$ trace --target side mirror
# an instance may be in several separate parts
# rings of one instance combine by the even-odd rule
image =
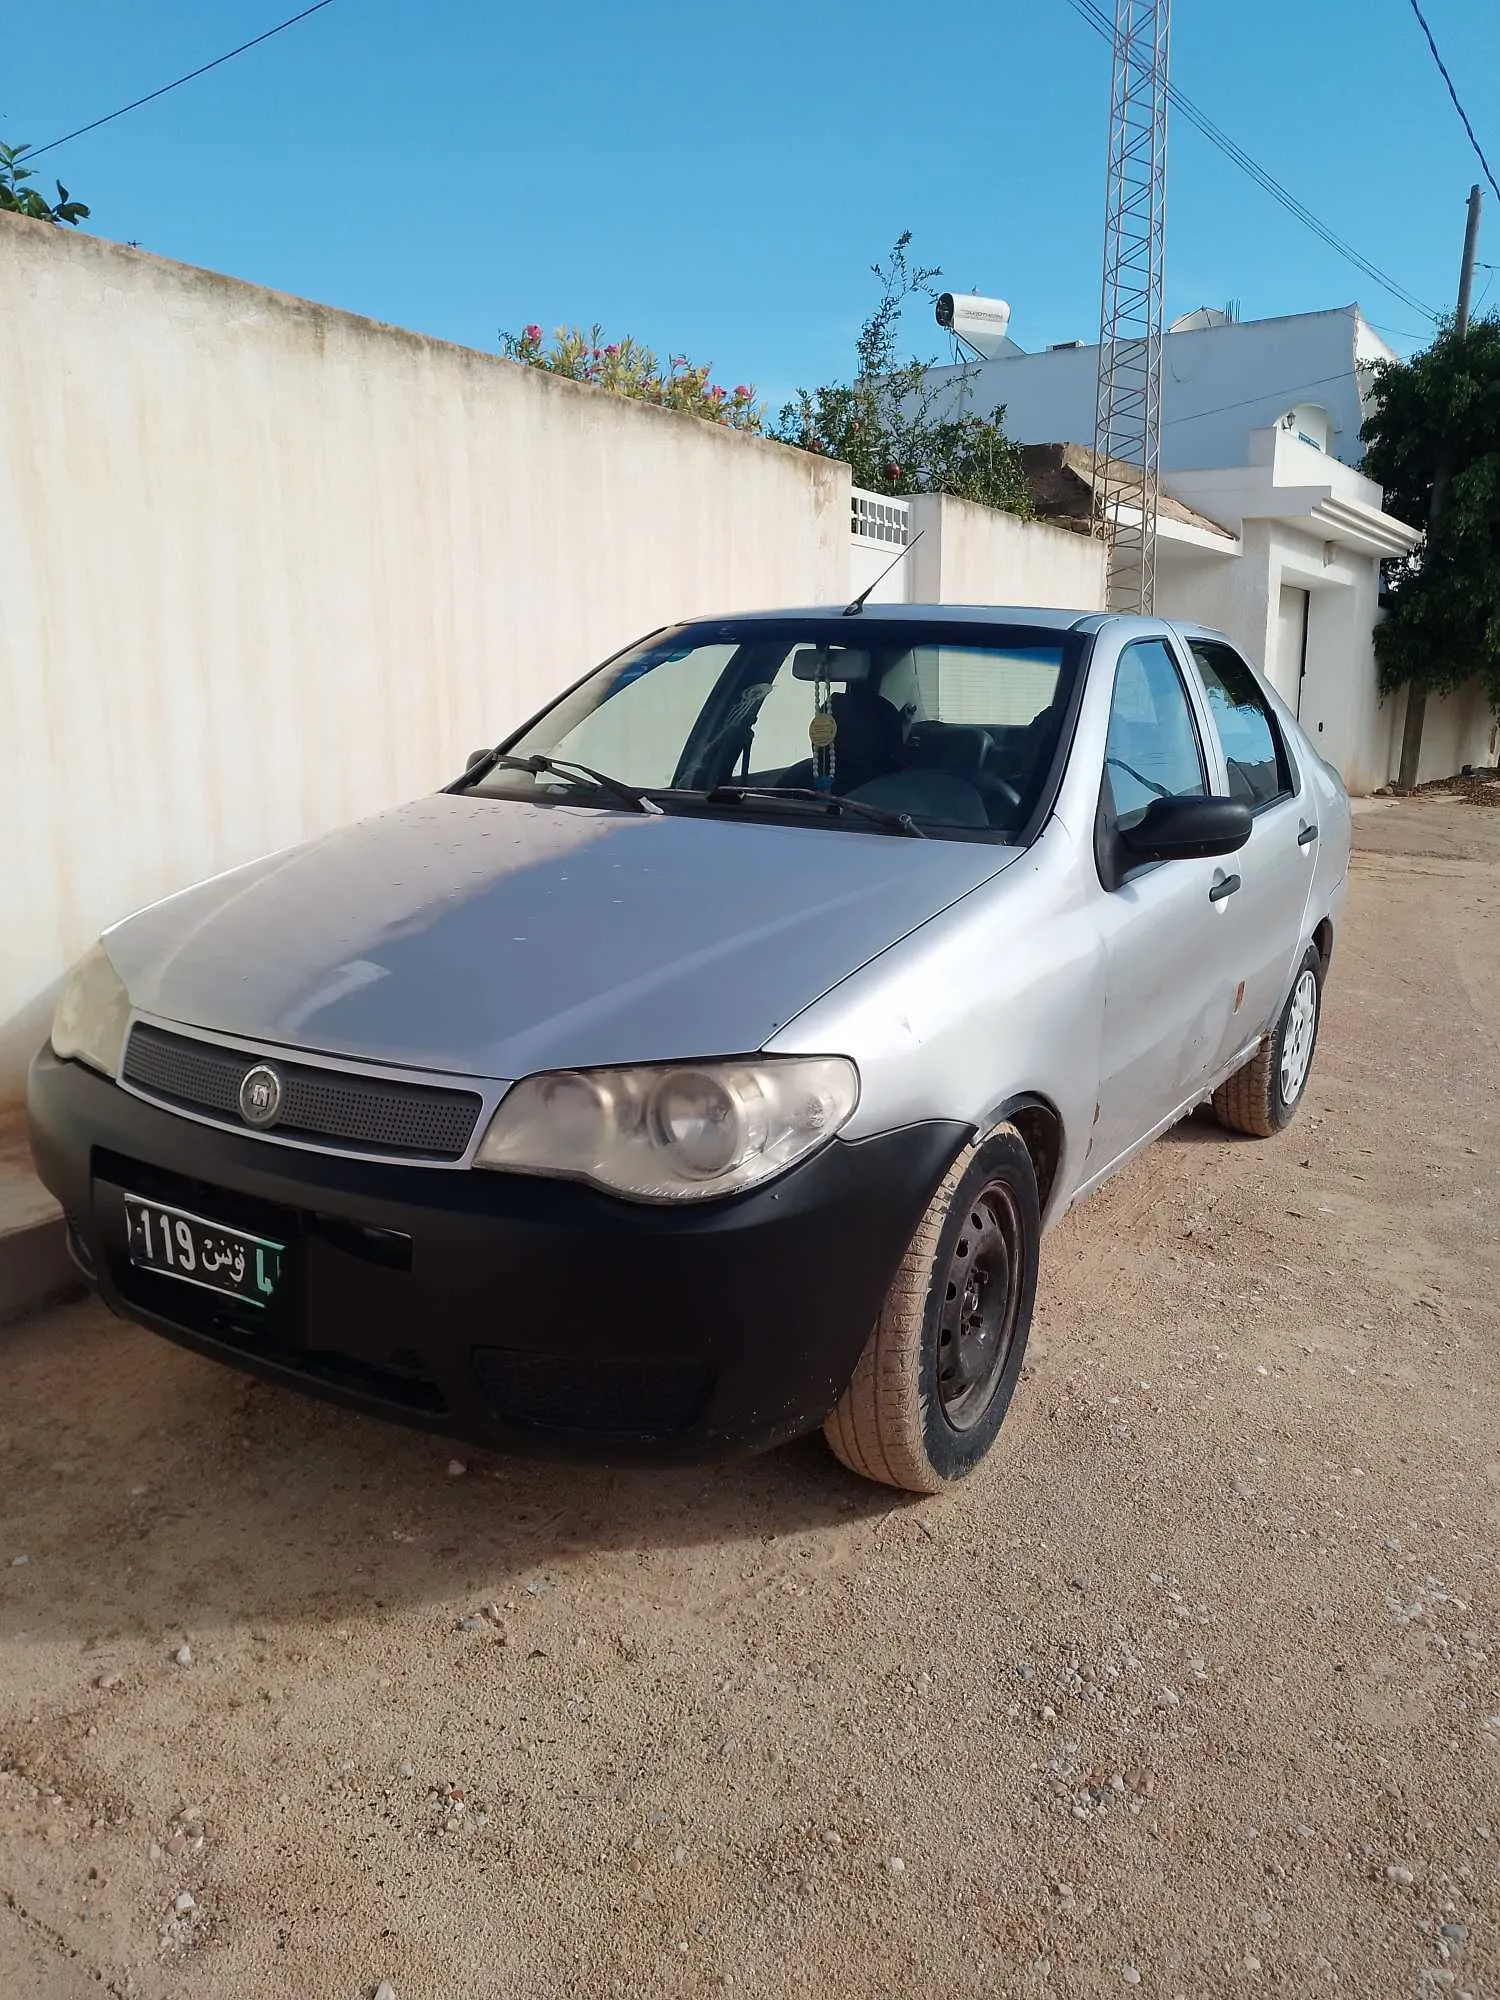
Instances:
[[[467,756],[465,768],[466,772],[471,771],[491,755],[491,747],[484,747],[473,751]]]
[[[1211,857],[1234,853],[1247,843],[1253,826],[1250,808],[1242,802],[1225,797],[1170,797],[1154,800],[1139,822],[1129,829],[1119,829],[1117,837],[1128,863]]]

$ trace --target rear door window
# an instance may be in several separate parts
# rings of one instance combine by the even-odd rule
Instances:
[[[911,709],[918,719],[962,726],[978,726],[997,731],[1026,727],[1054,704],[1061,682],[1063,654],[1062,646],[1008,649],[1001,660],[993,651],[955,646],[916,648],[889,673],[881,691],[890,696],[898,679],[909,684]]]

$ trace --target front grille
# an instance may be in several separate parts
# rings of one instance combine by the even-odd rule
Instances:
[[[471,1355],[478,1384],[491,1410],[502,1418],[522,1425],[646,1438],[666,1438],[686,1428],[701,1411],[714,1384],[714,1371],[709,1363],[626,1356],[569,1356],[479,1346]]]
[[[461,1158],[473,1133],[482,1105],[480,1095],[279,1061],[274,1064],[283,1084],[282,1109],[269,1135],[352,1145],[363,1151],[445,1159]],[[239,1116],[239,1093],[244,1076],[265,1059],[165,1031],[139,1022],[130,1033],[123,1073],[125,1081],[155,1099],[216,1118],[243,1130],[255,1130]]]

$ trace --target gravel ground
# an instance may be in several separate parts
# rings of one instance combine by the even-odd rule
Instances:
[[[892,1996],[1182,1994],[1498,1995],[1500,1907],[1500,817],[1430,795],[1361,813],[1351,913],[1333,967],[1324,1037],[1303,1115],[1275,1142],[1238,1141],[1195,1119],[1161,1142],[1049,1238],[1029,1367],[991,1467],[952,1497],[915,1504],[854,1482],[812,1442],[749,1464],[657,1477],[492,1460],[257,1386],[77,1304],[0,1338],[0,1995],[215,2000],[485,1996]]]

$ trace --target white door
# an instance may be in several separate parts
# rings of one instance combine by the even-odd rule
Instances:
[[[1272,683],[1300,720],[1302,682],[1306,669],[1306,654],[1309,608],[1308,590],[1282,584],[1279,597],[1276,653],[1271,675]]]

